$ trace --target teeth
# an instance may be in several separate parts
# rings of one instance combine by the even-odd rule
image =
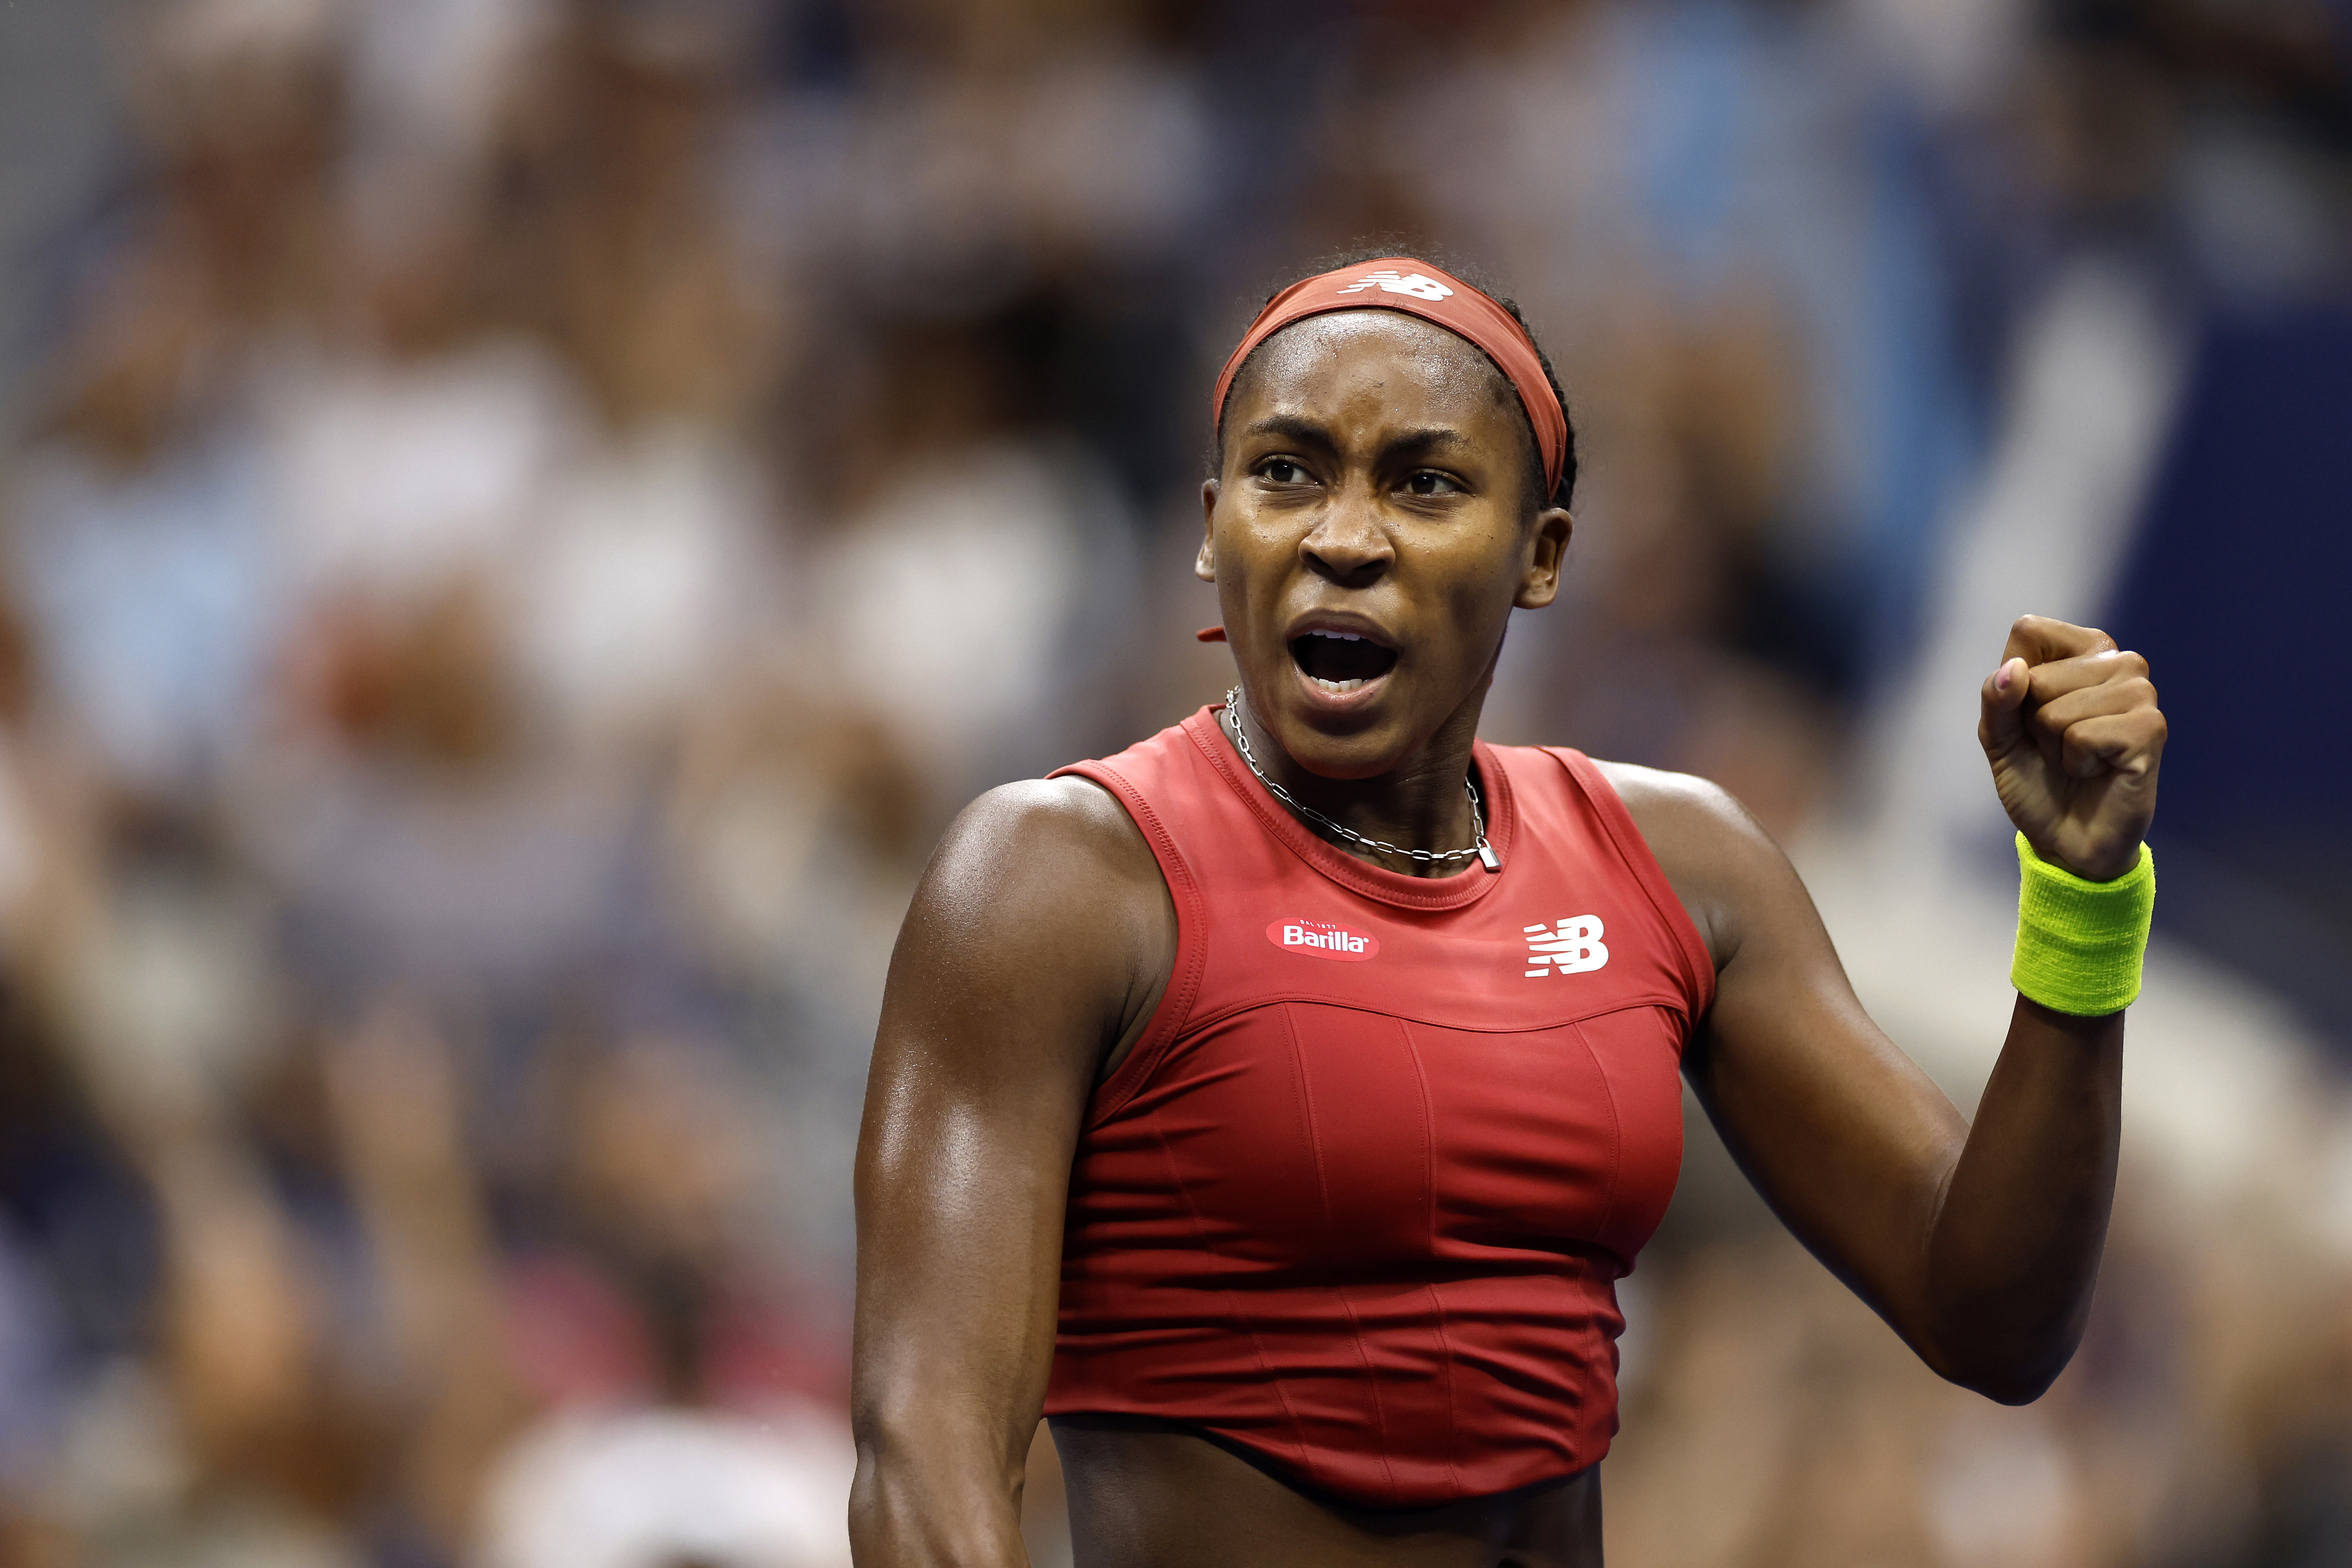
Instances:
[[[1317,630],[1305,635],[1329,638],[1348,642],[1356,642],[1365,640],[1361,636],[1337,631]]]
[[[1309,679],[1319,688],[1334,694],[1342,694],[1355,690],[1368,683],[1361,678],[1340,681],[1336,681],[1310,676]]]

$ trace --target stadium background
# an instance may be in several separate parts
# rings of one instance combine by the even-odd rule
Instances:
[[[2352,923],[2341,598],[2352,574],[2352,10],[2311,0],[15,0],[0,39],[0,1560],[39,1567],[786,1568],[843,1562],[849,1156],[882,967],[912,879],[947,816],[978,789],[1141,736],[1223,689],[1229,665],[1189,636],[1215,611],[1191,574],[1207,384],[1224,346],[1285,267],[1377,234],[1476,259],[1517,295],[1562,371],[1590,454],[1566,601],[1516,626],[1486,732],[1708,773],[1745,797],[1800,858],[1869,1005],[1967,1107],[2000,1034],[2012,871],[1972,734],[1976,686],[2021,609],[2102,623],[2151,655],[2176,729],[2158,837],[2167,891],[2130,1056],[2123,1184],[2095,1320],[2076,1363],[2038,1406],[2004,1411],[1941,1386],[1772,1225],[1700,1121],[1670,1224],[1626,1287],[1625,1434],[1607,1467],[1611,1559],[1633,1568],[2319,1565],[2352,1562]],[[1037,1562],[1067,1561],[1049,1450],[1031,1499]]]

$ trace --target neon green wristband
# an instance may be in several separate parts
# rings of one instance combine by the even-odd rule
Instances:
[[[2143,843],[2133,868],[2111,882],[2093,882],[2039,858],[2021,831],[2016,837],[2021,879],[2012,983],[2021,994],[2056,1011],[2080,1016],[2100,1016],[2122,1010],[2138,996],[2155,893],[2152,851]]]

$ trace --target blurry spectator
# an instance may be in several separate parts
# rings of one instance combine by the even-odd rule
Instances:
[[[740,1418],[649,1411],[626,1415],[574,1417],[531,1436],[507,1461],[496,1479],[483,1561],[493,1568],[836,1568],[849,1562],[840,1500],[848,1491],[850,1470],[834,1421],[750,1423]]]
[[[79,316],[49,375],[50,412],[14,496],[17,570],[66,715],[89,730],[111,765],[147,780],[218,765],[253,722],[253,690],[277,606],[264,485],[242,418],[244,379],[263,346],[320,324],[337,260],[329,202],[338,101],[322,9],[205,0],[163,13],[135,60],[133,100],[153,169],[118,223],[115,247],[79,284]]]
[[[1001,341],[981,331],[912,333],[894,347],[879,405],[863,501],[818,546],[815,642],[825,650],[843,700],[875,716],[927,784],[934,819],[1025,759],[1053,756],[1065,738],[1087,731],[1076,706],[1096,695],[1098,673],[1077,633],[1108,634],[1117,625],[1127,586],[1112,572],[1126,529],[1116,494],[1084,453],[1024,426],[1021,389]]]
[[[839,1397],[838,1327],[796,1316],[789,1297],[761,1279],[759,1258],[773,1221],[758,1201],[756,1139],[743,1089],[706,1047],[652,1036],[583,1065],[571,1093],[562,1144],[570,1218],[566,1247],[532,1261],[518,1278],[517,1353],[535,1373],[557,1411],[519,1439],[490,1479],[487,1560],[504,1568],[584,1563],[649,1568],[677,1562],[781,1568],[846,1563],[845,1495],[851,1461],[826,1401]]]

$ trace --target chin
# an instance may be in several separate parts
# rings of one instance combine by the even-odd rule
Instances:
[[[1381,692],[1304,694],[1294,689],[1280,693],[1270,710],[1258,717],[1296,763],[1320,777],[1346,780],[1376,777],[1401,766],[1412,743],[1410,729],[1393,699],[1402,693]]]

